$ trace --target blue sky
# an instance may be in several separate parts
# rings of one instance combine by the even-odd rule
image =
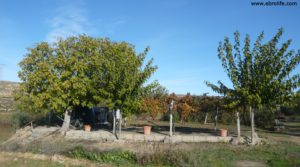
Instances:
[[[26,53],[26,48],[32,47],[37,43],[43,41],[53,42],[59,37],[64,37],[83,33],[96,37],[108,37],[115,41],[126,41],[135,45],[138,52],[142,51],[148,45],[151,49],[147,57],[154,57],[154,64],[160,67],[150,80],[157,80],[171,92],[199,94],[212,91],[204,85],[204,81],[207,80],[216,83],[219,79],[230,85],[217,57],[217,50],[218,42],[226,36],[233,37],[234,30],[239,30],[243,37],[248,32],[254,41],[261,30],[266,32],[266,40],[271,38],[280,27],[284,27],[285,31],[283,41],[289,38],[293,38],[293,43],[290,49],[300,49],[300,1],[296,0],[299,6],[285,7],[281,6],[265,7],[257,7],[249,5],[252,0],[151,0],[113,0],[109,1],[101,0],[28,0],[1,0],[0,5],[0,54],[1,80],[19,81],[17,74],[19,69],[18,64]],[[296,68],[299,73],[300,68]]]

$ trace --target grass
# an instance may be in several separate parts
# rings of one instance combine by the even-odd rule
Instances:
[[[11,119],[12,113],[4,113],[0,112],[0,144],[6,140],[13,134],[14,134],[15,130],[11,124]]]
[[[268,145],[252,147],[244,146],[232,146],[225,144],[217,144],[203,143],[196,146],[197,148],[189,150],[158,150],[153,153],[136,153],[125,151],[97,152],[88,150],[81,147],[76,148],[68,153],[68,157],[86,159],[102,163],[108,163],[117,166],[189,166],[222,166],[226,167],[235,166],[236,163],[240,161],[250,161],[258,162],[264,165],[286,167],[300,165],[300,146],[293,143],[284,142],[277,145]]]
[[[46,167],[61,167],[65,166],[65,165],[50,161],[51,160],[37,160],[26,158],[17,158],[9,157],[2,161],[0,159],[1,166],[12,167],[33,167],[37,166]]]
[[[99,152],[95,152],[89,151],[85,149],[82,147],[78,147],[68,153],[69,156],[73,158],[81,158],[102,163],[109,163],[120,166],[120,165],[124,165],[133,164],[136,162],[136,156],[134,153],[127,151],[117,151]]]

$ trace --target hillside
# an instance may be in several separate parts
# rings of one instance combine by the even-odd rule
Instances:
[[[15,102],[14,103],[13,92],[17,89],[18,89],[19,84],[16,82],[4,81],[0,81],[0,112],[6,111],[5,112],[13,110]]]
[[[17,89],[19,85],[17,82],[5,81],[0,81],[0,97],[12,97],[13,91]]]

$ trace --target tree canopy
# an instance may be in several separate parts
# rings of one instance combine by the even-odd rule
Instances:
[[[100,104],[103,104],[111,108],[121,108],[128,113],[144,90],[145,83],[155,71],[157,67],[152,65],[153,59],[145,63],[145,58],[150,48],[146,48],[143,53],[137,54],[133,45],[126,42],[114,42],[108,39],[98,38],[94,38],[84,35],[65,38],[53,44],[42,42],[29,50],[27,54],[19,64],[21,69],[19,76],[21,80],[20,91],[18,98],[24,98],[29,99],[36,108],[47,108],[59,112],[64,112],[67,110],[72,110],[75,106],[90,107]]]
[[[280,45],[280,39],[283,33],[282,27],[273,38],[269,41],[262,43],[264,36],[264,32],[260,33],[252,48],[250,36],[246,35],[244,42],[243,48],[241,49],[240,35],[239,31],[234,33],[234,45],[232,45],[228,37],[225,37],[224,41],[219,43],[218,52],[218,57],[221,61],[224,69],[233,85],[233,88],[228,87],[220,81],[215,85],[209,82],[205,83],[215,91],[224,95],[232,101],[231,106],[249,106],[258,107],[262,105],[270,107],[273,107],[284,102],[289,100],[293,95],[296,88],[300,86],[300,74],[293,72],[300,61],[300,51],[296,52],[293,50],[287,50],[293,40],[290,39]]]

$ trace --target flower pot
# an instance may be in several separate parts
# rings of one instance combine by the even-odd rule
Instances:
[[[151,132],[151,126],[144,126],[144,135],[149,135]]]
[[[84,125],[84,130],[90,132],[91,130],[91,125]]]
[[[220,136],[223,137],[227,137],[227,134],[228,130],[226,129],[220,129]]]

